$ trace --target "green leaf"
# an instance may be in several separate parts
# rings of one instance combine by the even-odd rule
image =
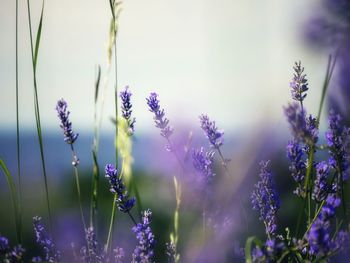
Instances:
[[[102,66],[98,65],[98,69],[95,85],[95,103],[97,103],[98,95],[99,88],[100,84],[101,72],[101,67]]]
[[[44,0],[42,3],[42,5],[40,19],[38,28],[36,37],[35,46],[34,58],[33,59],[34,70],[36,70],[37,61],[38,57],[38,54],[40,42],[42,29],[43,14],[45,2]]]
[[[21,211],[17,193],[13,178],[8,169],[5,163],[1,158],[0,160],[0,165],[6,177],[10,192],[11,192],[11,196],[13,204],[14,211],[15,223],[17,238],[18,242],[21,243],[22,230],[21,227]]]

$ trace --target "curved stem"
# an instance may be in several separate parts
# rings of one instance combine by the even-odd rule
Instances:
[[[105,247],[105,251],[106,253],[109,249],[112,237],[113,227],[114,222],[115,218],[116,206],[117,195],[115,193],[113,200],[113,202],[111,216],[109,228],[107,239]]]
[[[44,6],[44,1],[43,3],[39,25],[36,41],[36,50],[34,54],[34,49],[31,19],[30,2],[31,1],[27,0],[28,20],[29,24],[30,40],[31,53],[33,73],[34,91],[34,105],[36,121],[37,134],[39,142],[41,160],[44,178],[45,190],[47,205],[49,220],[49,229],[52,233],[52,220],[50,204],[49,197],[48,183],[46,169],[44,154],[42,134],[40,116],[39,104],[37,88],[36,68],[37,62],[37,58],[39,47],[43,14]]]

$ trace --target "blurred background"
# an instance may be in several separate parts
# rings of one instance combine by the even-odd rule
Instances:
[[[233,178],[214,184],[217,192],[228,193],[217,197],[218,201],[226,200],[230,204],[219,211],[214,203],[211,219],[219,236],[204,244],[197,241],[200,210],[192,184],[183,179],[184,199],[180,220],[180,251],[185,262],[205,262],[203,251],[215,251],[215,244],[221,248],[224,242],[226,249],[216,258],[207,258],[209,262],[236,257],[246,237],[259,229],[263,235],[262,226],[251,227],[256,222],[256,215],[243,219],[243,213],[234,213],[238,208],[238,195],[249,214],[251,209],[249,195],[258,175],[259,159],[276,158],[271,164],[280,175],[288,174],[288,163],[285,154],[285,145],[289,137],[282,106],[291,101],[289,83],[292,77],[292,67],[295,61],[302,60],[310,85],[306,105],[308,112],[315,113],[318,107],[329,54],[339,53],[339,62],[327,102],[348,116],[346,96],[338,95],[341,89],[348,95],[346,78],[349,67],[348,36],[350,12],[348,1],[327,1],[277,0],[255,1],[251,0],[185,1],[154,0],[144,1],[128,0],[123,2],[117,41],[118,57],[118,88],[128,85],[132,91],[133,113],[137,120],[133,146],[135,176],[144,205],[153,209],[155,230],[159,246],[156,259],[163,261],[165,245],[172,227],[172,219],[175,202],[172,178],[178,171],[176,161],[164,150],[165,143],[154,126],[152,115],[148,110],[145,98],[153,91],[157,92],[171,124],[175,129],[174,139],[179,150],[182,151],[190,131],[194,132],[192,147],[208,144],[199,128],[198,116],[206,112],[225,132],[224,155],[232,160],[229,165]],[[81,163],[84,202],[88,211],[92,161],[91,148],[93,137],[94,83],[98,65],[101,66],[105,101],[102,115],[101,142],[99,156],[100,165],[114,161],[114,126],[110,119],[114,114],[114,68],[108,68],[107,52],[111,14],[108,1],[90,0],[52,0],[45,3],[42,34],[37,71],[39,100],[44,142],[55,221],[55,234],[62,250],[70,250],[70,242],[81,243],[82,231],[78,230],[80,226],[72,173],[70,150],[63,140],[55,108],[58,99],[64,98],[68,101],[73,130],[80,134],[76,147]],[[22,167],[24,184],[24,205],[25,245],[30,246],[32,238],[31,216],[39,214],[46,218],[44,192],[38,142],[36,137],[28,20],[26,2],[19,3],[19,99]],[[15,1],[1,0],[0,5],[0,105],[0,156],[7,164],[11,172],[16,176],[15,34]],[[14,239],[13,217],[6,182],[3,175],[0,179],[0,233]],[[111,203],[111,196],[105,179],[101,177],[100,224],[99,235],[104,241]],[[131,223],[118,212],[121,224],[116,231],[116,243],[130,252],[136,242],[130,232]],[[281,189],[291,190],[284,200],[290,208],[281,213],[281,222],[286,225],[292,221],[293,209],[298,209],[292,195],[290,175],[276,178]],[[31,4],[33,27],[37,29],[42,1],[33,0]],[[217,160],[217,175],[224,175]],[[241,227],[244,221],[249,226]]]

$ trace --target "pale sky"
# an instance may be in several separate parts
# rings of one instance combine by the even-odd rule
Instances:
[[[198,114],[207,113],[225,128],[245,127],[258,122],[262,117],[277,121],[282,118],[282,107],[290,98],[289,84],[294,61],[302,59],[310,82],[310,96],[306,103],[310,110],[317,108],[327,58],[311,52],[303,44],[300,38],[303,25],[312,11],[315,1],[295,0],[216,0],[149,0],[145,1],[125,0],[120,18],[120,28],[118,36],[118,87],[129,85],[133,93],[134,115],[137,119],[137,130],[146,131],[153,125],[151,113],[147,109],[145,98],[152,90],[160,94],[161,103],[174,126],[197,122]],[[107,63],[107,49],[110,14],[108,0],[48,0],[45,6],[42,36],[38,66],[38,87],[43,129],[56,128],[58,123],[54,109],[56,101],[63,97],[68,101],[74,126],[80,129],[92,127],[93,113],[94,76],[97,64],[101,64],[104,74]],[[0,0],[0,85],[1,95],[0,128],[15,128],[15,0]],[[26,1],[19,1],[19,59],[20,119],[23,127],[34,128],[33,87]],[[113,114],[113,87],[109,84],[104,117],[104,128],[112,128],[108,120]],[[32,18],[35,29],[39,19],[41,1],[32,0]],[[110,84],[114,84],[114,75],[110,75]]]

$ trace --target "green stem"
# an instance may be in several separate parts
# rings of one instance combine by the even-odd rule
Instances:
[[[87,229],[86,224],[84,217],[83,208],[81,198],[81,191],[80,186],[79,173],[77,167],[78,163],[78,159],[74,149],[73,144],[71,144],[72,157],[73,159],[72,164],[74,168],[74,174],[76,182],[77,193],[78,197],[78,201],[80,210],[81,218],[84,230],[84,234],[86,229]]]
[[[19,98],[18,77],[18,0],[16,0],[16,44],[15,42],[16,48],[16,79],[16,136],[17,156],[17,160],[18,182],[18,190],[19,199],[18,203],[19,209],[19,224],[20,230],[22,227],[22,215],[21,211],[22,193],[21,171],[20,147],[20,138],[19,117]],[[18,235],[18,242],[21,243],[21,235]],[[21,233],[21,229],[19,232]]]
[[[40,41],[42,24],[44,5],[44,0],[42,7],[40,20],[37,34],[35,46],[35,53],[34,49],[31,19],[30,2],[31,1],[27,0],[28,19],[29,23],[30,39],[31,52],[33,71],[34,93],[34,105],[36,121],[37,134],[39,142],[41,160],[44,179],[45,186],[45,190],[47,205],[49,220],[49,228],[52,233],[52,220],[50,204],[49,197],[48,183],[46,169],[44,154],[44,150],[43,143],[40,116],[39,102],[37,88],[37,83],[36,68]]]
[[[105,252],[108,252],[110,245],[112,237],[113,227],[114,222],[115,218],[116,206],[117,195],[115,193],[113,200],[112,210],[110,222],[108,234],[106,243],[105,248]]]
[[[99,184],[100,170],[97,158],[99,146],[99,128],[97,114],[97,108],[98,94],[100,82],[101,72],[101,66],[98,67],[98,72],[95,84],[94,110],[94,134],[92,155],[93,159],[93,163],[92,186],[91,202],[90,217],[90,226],[94,227],[96,234],[98,233],[97,228],[98,224],[97,223],[98,201],[98,192]]]

